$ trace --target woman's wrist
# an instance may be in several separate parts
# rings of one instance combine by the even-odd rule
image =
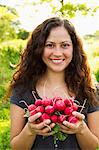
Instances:
[[[82,135],[86,132],[86,128],[87,126],[85,122],[83,120],[81,124],[80,123],[79,131],[75,134],[78,135]]]
[[[36,136],[36,132],[34,131],[33,130],[31,127],[30,123],[28,121],[26,125],[28,135],[31,136]]]

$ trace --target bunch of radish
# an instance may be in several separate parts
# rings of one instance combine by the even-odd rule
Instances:
[[[32,116],[38,112],[41,112],[42,113],[41,117],[37,120],[37,122],[41,122],[45,120],[46,119],[50,119],[52,123],[58,123],[56,122],[61,123],[66,120],[67,121],[69,121],[71,123],[76,123],[78,120],[79,119],[72,114],[73,111],[77,111],[79,106],[77,103],[76,104],[73,98],[68,98],[62,99],[62,97],[55,97],[53,98],[46,98],[41,100],[36,98],[35,103],[28,106],[26,102],[25,101],[21,101],[19,102],[24,102],[27,107],[28,113],[28,117],[31,116]]]
[[[56,123],[61,123],[66,120],[67,121],[71,123],[75,123],[74,124],[78,122],[78,118],[72,114],[74,112],[72,111],[77,111],[79,107],[82,107],[81,111],[79,112],[81,112],[84,107],[84,105],[82,106],[80,106],[80,103],[76,100],[73,98],[66,98],[62,99],[64,98],[58,96],[57,98],[57,96],[52,98],[48,98],[46,97],[43,99],[37,99],[34,94],[33,92],[33,95],[35,99],[35,103],[30,105],[26,105],[28,104],[26,102],[22,100],[21,102],[20,100],[20,104],[22,101],[26,106],[25,111],[26,109],[25,117],[29,117],[34,115],[39,112],[41,112],[42,115],[37,119],[37,123],[39,123],[45,120],[46,119],[50,119],[52,123],[55,123],[55,127],[53,128],[54,134],[53,133],[54,139],[54,144],[56,144],[56,141],[57,139],[63,141],[67,138],[68,135],[67,134],[60,131],[60,126]],[[50,128],[49,126],[45,124],[45,126],[49,127]],[[85,105],[85,102],[84,103]]]

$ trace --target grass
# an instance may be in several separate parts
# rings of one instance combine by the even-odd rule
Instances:
[[[10,145],[10,121],[8,120],[0,120],[0,150],[11,150]]]

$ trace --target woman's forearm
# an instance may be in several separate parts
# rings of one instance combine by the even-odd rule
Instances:
[[[77,140],[79,144],[81,149],[84,150],[96,150],[96,149],[99,145],[99,140],[89,129],[85,123],[83,125],[84,127],[82,131],[80,132],[82,133],[78,133],[76,134]]]
[[[12,150],[24,150],[22,149],[26,150],[30,150],[35,140],[36,136],[35,132],[33,133],[32,134],[29,128],[28,123],[26,125],[20,134],[14,137],[11,141],[11,146]]]

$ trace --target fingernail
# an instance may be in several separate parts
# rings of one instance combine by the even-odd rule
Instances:
[[[53,123],[53,128],[55,125],[55,123]]]
[[[76,115],[76,112],[74,111],[71,113],[74,115]]]
[[[38,112],[38,115],[41,116],[41,114],[42,113]]]
[[[67,121],[63,121],[63,124],[66,125],[67,123]]]
[[[52,121],[49,120],[45,120],[43,121],[48,124]]]

